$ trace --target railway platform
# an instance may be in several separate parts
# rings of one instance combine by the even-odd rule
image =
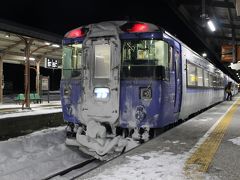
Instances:
[[[45,127],[54,127],[63,124],[63,119],[61,105],[60,100],[60,95],[52,95],[51,99],[52,100],[48,101],[47,97],[44,97],[42,103],[31,103],[30,109],[22,109],[22,104],[16,104],[11,97],[5,97],[4,102],[6,103],[0,104],[0,140],[3,140],[21,135],[27,134]]]
[[[221,179],[236,180],[240,178],[240,173],[239,169],[240,165],[240,150],[240,96],[236,95],[233,99],[233,101],[225,101],[213,107],[176,127],[171,129],[148,142],[143,144],[132,150],[94,170],[80,177],[79,179],[136,179],[176,179],[180,180],[189,179]]]

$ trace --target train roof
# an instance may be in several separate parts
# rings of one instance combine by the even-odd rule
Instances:
[[[152,32],[161,31],[162,29],[156,25],[155,25],[151,23],[139,21],[102,21],[104,22],[95,23],[81,26],[70,31],[66,33],[64,37],[67,38],[73,38],[78,35],[83,35],[84,32],[80,32],[89,29],[90,29],[95,26],[96,27],[101,28],[104,30],[111,29],[113,26],[118,28],[117,29],[118,33],[131,32]]]

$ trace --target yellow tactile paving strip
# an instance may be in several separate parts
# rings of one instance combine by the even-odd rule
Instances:
[[[240,100],[238,100],[231,108],[221,120],[215,128],[205,140],[195,151],[187,160],[185,164],[185,171],[188,176],[192,173],[197,172],[207,172],[210,165],[216,152],[229,125],[233,117],[233,116],[240,104]]]

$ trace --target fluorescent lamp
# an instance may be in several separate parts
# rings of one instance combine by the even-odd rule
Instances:
[[[36,59],[33,57],[29,57],[29,61],[30,60],[34,61]],[[24,57],[24,60],[26,60],[26,57]]]
[[[45,45],[50,45],[52,43],[46,42],[45,41]]]
[[[61,47],[57,44],[52,44],[52,47]]]
[[[207,23],[210,29],[210,30],[214,32],[216,29],[212,21],[210,19]]]

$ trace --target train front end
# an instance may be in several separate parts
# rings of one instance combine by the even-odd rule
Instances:
[[[125,33],[124,30],[131,31],[140,31],[140,34],[147,31],[150,27],[157,31],[157,26],[148,25],[146,30],[146,25],[137,27],[131,24],[124,22],[105,22],[97,24],[93,24],[75,29],[67,33],[63,41],[63,68],[61,84],[61,98],[64,120],[68,122],[66,144],[79,146],[80,150],[93,156],[99,159],[103,159],[108,155],[122,152],[126,147],[129,141],[126,137],[134,136],[135,133],[130,131],[138,128],[137,134],[142,127],[153,128],[158,126],[160,93],[158,80],[166,75],[162,73],[164,68],[162,65],[156,66],[153,64],[164,63],[157,60],[156,54],[161,54],[165,45],[163,41],[159,41],[155,40],[151,33],[147,33],[148,39],[144,40],[139,39],[138,33],[132,32]],[[156,88],[158,92],[153,92],[152,88]],[[135,90],[140,91],[135,94],[131,92]],[[145,62],[149,66],[142,66]],[[141,71],[146,73],[141,76]],[[153,80],[153,76],[158,78]],[[130,120],[134,117],[134,121]],[[136,95],[137,99],[134,99]]]

